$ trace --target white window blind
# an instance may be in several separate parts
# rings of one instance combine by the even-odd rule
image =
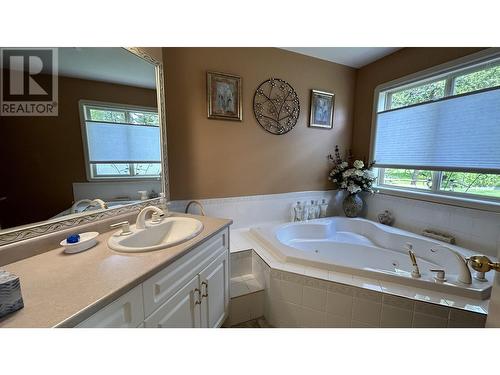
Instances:
[[[376,123],[374,157],[377,167],[386,168],[415,168],[429,170],[481,171],[495,173],[500,173],[500,88],[451,97],[435,101],[377,113]]]
[[[155,126],[124,124],[86,121],[85,125],[87,134],[88,146],[88,157],[90,163],[148,163],[161,162],[159,126]]]

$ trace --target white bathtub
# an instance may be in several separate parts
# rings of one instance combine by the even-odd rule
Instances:
[[[460,268],[456,257],[450,249],[465,257],[477,254],[476,252],[434,240],[409,232],[387,226],[363,219],[352,219],[341,217],[334,217],[303,222],[278,225],[268,225],[252,228],[251,233],[258,240],[274,255],[282,261],[374,278],[427,289],[436,290],[479,299],[487,299],[490,295],[493,276],[486,273],[487,282],[472,279],[472,284],[464,284],[457,280]],[[417,261],[422,278],[411,278],[412,264],[406,246],[410,242],[417,257]],[[445,269],[447,282],[436,281],[430,269]]]

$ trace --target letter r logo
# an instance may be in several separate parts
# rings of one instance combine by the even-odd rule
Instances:
[[[58,61],[58,53],[57,48],[0,48],[0,69],[1,73],[0,98],[0,103],[18,106],[13,108],[22,108],[18,105],[29,106],[33,104],[37,105],[41,104],[47,108],[53,108],[57,105],[58,87],[57,71]],[[15,112],[1,110],[0,115],[23,115],[24,112],[20,110]],[[43,115],[57,115],[57,111],[53,111],[45,110]]]

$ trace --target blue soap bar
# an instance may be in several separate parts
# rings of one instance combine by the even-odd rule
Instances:
[[[76,243],[80,241],[80,235],[78,234],[73,234],[69,236],[68,236],[66,240],[67,243],[72,243],[70,244]]]

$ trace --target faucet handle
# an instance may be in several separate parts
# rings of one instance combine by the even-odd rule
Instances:
[[[128,221],[125,221],[116,223],[110,225],[111,228],[116,228],[121,227],[122,231],[120,234],[120,236],[127,235],[131,234],[130,226]]]
[[[428,271],[432,272],[436,272],[436,274],[434,277],[435,280],[437,281],[444,282],[448,279],[445,278],[445,270],[439,269],[431,269]]]
[[[153,212],[151,220],[151,223],[159,223],[161,220],[165,215],[164,213],[159,214],[158,212]]]

